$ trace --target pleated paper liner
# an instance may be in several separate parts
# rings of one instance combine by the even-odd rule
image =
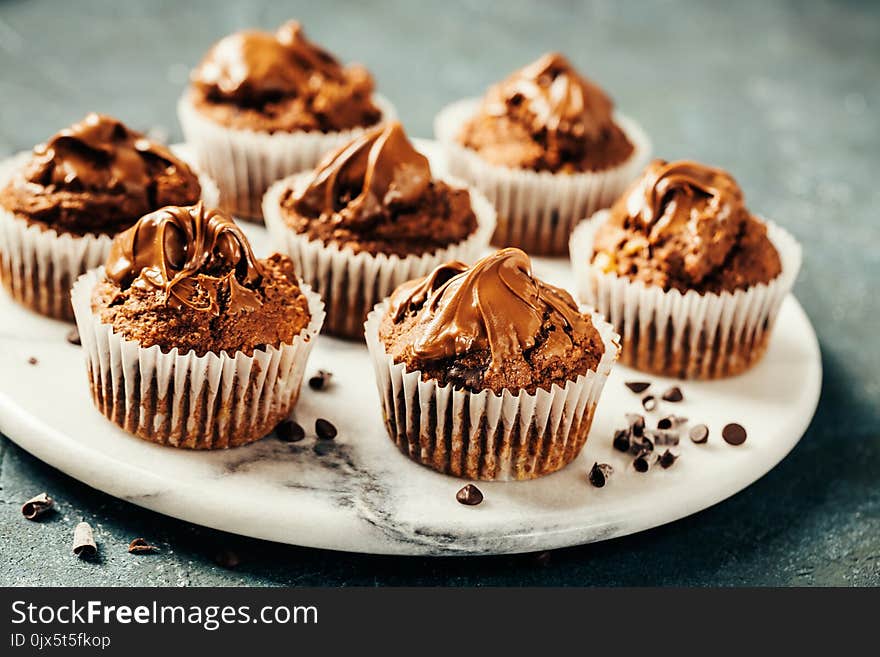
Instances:
[[[270,132],[230,128],[217,123],[200,114],[186,94],[178,101],[178,115],[187,144],[193,146],[199,165],[217,182],[220,192],[220,208],[240,218],[262,223],[262,198],[270,185],[280,179],[315,167],[324,154],[354,139],[372,126],[328,133],[318,131]],[[395,120],[396,112],[392,104],[381,95],[375,94],[372,100],[382,113],[380,123]]]
[[[486,162],[477,152],[461,145],[457,139],[463,125],[477,112],[480,99],[465,99],[447,106],[435,118],[434,129],[448,159],[449,172],[481,190],[498,211],[497,228],[492,239],[492,245],[518,247],[533,255],[566,255],[570,235],[576,224],[596,211],[610,206],[647,164],[652,148],[649,138],[637,123],[621,114],[613,119],[623,130],[634,147],[632,155],[623,163],[607,170],[569,174],[511,168]]]
[[[43,315],[67,321],[74,321],[70,298],[70,289],[80,275],[103,264],[109,253],[112,236],[91,234],[80,236],[57,231],[38,222],[31,223],[0,206],[0,278],[4,287],[17,302]],[[24,152],[0,163],[0,188],[4,187],[13,173],[31,157],[31,152]],[[208,206],[215,206],[218,201],[217,185],[206,175],[195,168],[202,190],[202,198]]]
[[[768,236],[779,254],[782,266],[781,274],[769,283],[722,294],[670,291],[605,272],[591,265],[595,232],[608,215],[608,211],[602,211],[578,225],[571,238],[570,251],[577,289],[580,300],[593,306],[613,324],[622,337],[621,363],[657,375],[689,379],[714,379],[739,374],[756,364],[764,354],[782,302],[793,286],[801,264],[801,249],[793,237],[778,225],[767,221]]]
[[[534,393],[504,390],[500,396],[487,389],[477,393],[456,389],[451,385],[441,386],[434,380],[424,381],[422,371],[407,372],[405,364],[394,362],[379,337],[380,322],[388,307],[387,299],[375,307],[366,320],[366,340],[375,372],[386,428],[391,439],[410,460],[445,474],[476,480],[522,480],[536,478],[559,470],[577,457],[586,442],[601,393],[619,350],[617,333],[598,314],[592,313],[592,320],[600,334],[605,350],[596,369],[567,382],[565,386],[553,385],[550,390],[539,389]],[[590,313],[589,309],[582,307],[581,312]]]
[[[274,248],[290,256],[300,277],[322,296],[327,308],[327,318],[323,331],[328,334],[349,339],[362,339],[364,330],[364,319],[374,305],[389,295],[401,284],[409,280],[426,275],[439,265],[456,259],[471,264],[481,256],[488,245],[495,223],[495,210],[483,195],[473,188],[469,188],[472,206],[478,222],[478,229],[466,239],[431,253],[403,257],[387,254],[356,253],[351,249],[311,239],[290,229],[284,219],[280,204],[280,196],[287,187],[307,184],[311,174],[305,173],[275,183],[266,194],[263,212]],[[459,181],[446,179],[453,186],[467,186]]]
[[[140,438],[160,445],[193,449],[216,449],[240,446],[262,438],[286,417],[297,402],[308,358],[324,318],[323,302],[306,284],[301,287],[308,300],[311,321],[291,343],[257,349],[250,357],[240,351],[232,355],[225,352],[197,356],[193,350],[182,354],[176,348],[164,353],[157,344],[147,348],[114,332],[111,325],[102,323],[92,310],[91,297],[96,284],[104,274],[103,267],[85,274],[77,280],[71,294],[86,364],[92,398],[97,409],[111,421]]]

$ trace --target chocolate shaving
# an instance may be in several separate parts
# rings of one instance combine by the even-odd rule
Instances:
[[[691,441],[697,444],[702,444],[707,442],[709,435],[709,430],[706,424],[698,424],[691,428],[689,434]]]
[[[338,432],[336,427],[326,419],[320,418],[315,421],[315,429],[318,438],[322,440],[332,440],[336,437]]]
[[[472,506],[480,504],[484,498],[483,493],[474,484],[467,484],[458,491],[456,495],[456,500],[460,503],[464,505]]]
[[[735,423],[731,423],[724,426],[722,430],[722,438],[729,444],[735,446],[741,445],[746,441],[747,433],[745,429],[742,425]]]
[[[81,339],[77,327],[73,327],[66,335],[67,342],[73,345],[81,346]]]
[[[631,382],[625,382],[626,387],[630,389],[634,393],[638,394],[643,392],[649,388],[651,384],[650,382],[633,381]]]
[[[674,403],[683,401],[684,397],[680,387],[674,386],[665,391],[662,396],[663,400]]]
[[[42,516],[50,512],[54,506],[54,500],[44,492],[35,496],[24,503],[21,508],[22,515],[29,520],[36,520]]]
[[[613,472],[612,466],[608,464],[595,462],[590,471],[588,477],[591,484],[595,487],[599,488],[603,488]]]
[[[627,452],[630,447],[630,429],[620,429],[615,432],[613,440],[613,449],[623,452]]]
[[[284,442],[299,442],[305,438],[305,431],[302,426],[292,420],[286,419],[281,422],[276,426],[275,431],[277,437]]]
[[[663,469],[667,469],[674,464],[678,457],[669,450],[667,449],[662,455],[658,456],[656,462],[660,464]]]
[[[308,381],[309,386],[312,390],[319,391],[324,389],[329,386],[331,378],[333,376],[331,372],[321,369],[313,376]]]
[[[157,552],[160,550],[155,546],[150,544],[143,538],[138,537],[132,540],[128,547],[128,552],[134,554],[147,554]]]
[[[80,522],[75,526],[72,550],[73,554],[82,559],[93,559],[97,554],[97,547],[92,528],[87,522]]]
[[[645,410],[649,412],[654,411],[657,407],[657,402],[656,398],[652,395],[646,395],[642,400],[642,405]]]

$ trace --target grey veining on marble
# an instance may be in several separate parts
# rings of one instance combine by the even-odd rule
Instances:
[[[797,584],[880,585],[880,354],[876,339],[880,302],[874,290],[880,265],[877,173],[880,163],[880,5],[871,2],[601,3],[450,2],[324,3],[232,2],[151,3],[0,1],[0,154],[25,149],[90,110],[101,109],[142,128],[157,127],[177,139],[174,104],[189,68],[216,37],[244,25],[271,27],[291,15],[301,18],[312,37],[347,58],[367,63],[413,134],[428,136],[434,112],[446,102],[480,92],[487,84],[547,49],[561,49],[614,96],[620,108],[643,123],[661,156],[697,158],[730,169],[742,184],[750,207],[784,225],[804,244],[805,265],[795,293],[814,322],[822,348],[825,380],[819,412],[803,441],[781,465],[741,494],[698,515],[638,536],[553,552],[550,556],[443,559],[370,557],[288,547],[231,536],[162,517],[91,490],[50,469],[4,439],[0,445],[0,583],[198,585],[209,584],[680,584]],[[109,545],[149,531],[164,549],[161,558],[139,558],[103,550],[101,564],[73,563],[67,556],[70,531],[80,516],[92,521]],[[60,514],[41,524],[19,522],[19,502],[46,488],[59,500]],[[240,552],[243,563],[233,571],[214,566],[213,553],[228,547]]]

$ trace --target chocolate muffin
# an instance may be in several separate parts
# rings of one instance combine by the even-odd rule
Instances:
[[[305,363],[324,314],[318,296],[299,284],[290,259],[278,254],[262,260],[256,259],[242,230],[229,217],[200,205],[170,206],[142,217],[136,225],[115,238],[106,265],[79,278],[72,295],[81,339],[87,354],[88,374],[94,403],[105,416],[136,436],[160,444],[199,449],[233,447],[260,439],[288,414],[297,399]]]
[[[282,177],[314,167],[322,155],[350,139],[362,130],[393,117],[393,108],[374,94],[374,81],[369,72],[360,65],[344,66],[332,55],[307,39],[299,23],[290,20],[273,33],[247,29],[227,36],[214,45],[191,75],[191,85],[179,104],[179,113],[186,139],[197,149],[200,163],[220,182],[222,208],[246,218],[259,219],[261,199],[269,184]]]
[[[450,259],[474,260],[486,245],[494,223],[494,212],[486,200],[473,191],[434,177],[427,158],[413,147],[398,121],[373,128],[326,157],[314,172],[281,180],[267,193],[264,205],[267,226],[276,243],[292,257],[304,279],[322,295],[329,311],[325,332],[345,338],[362,338],[364,320],[368,311],[399,284],[415,276],[424,275],[439,264]]]
[[[573,224],[612,202],[647,159],[650,148],[646,137],[634,122],[614,114],[612,101],[598,86],[581,76],[561,54],[551,52],[490,88],[482,101],[466,100],[449,106],[436,118],[435,131],[449,153],[451,171],[475,184],[498,207],[499,217],[493,244],[521,247],[533,253],[556,255],[564,253]]]
[[[367,323],[367,342],[375,366],[386,425],[391,438],[408,457],[441,472],[474,479],[530,479],[558,470],[576,458],[585,443],[601,390],[619,350],[610,326],[578,305],[567,292],[534,278],[527,254],[509,247],[484,258],[470,268],[459,262],[445,263],[426,276],[403,284],[371,313]]]
[[[742,190],[728,172],[690,161],[668,162],[656,159],[613,207],[579,226],[572,239],[571,254],[584,298],[609,316],[623,337],[622,363],[659,374],[687,378],[712,378],[737,374],[757,362],[765,351],[778,307],[793,282],[800,262],[799,246],[782,229],[763,221],[746,210]]]
[[[194,204],[205,193],[211,201],[216,201],[216,190],[208,179],[200,179],[191,168],[167,148],[150,140],[112,117],[92,113],[79,122],[59,132],[27,154],[23,154],[6,163],[0,181],[0,278],[15,300],[42,314],[61,319],[73,320],[69,299],[69,288],[80,274],[99,265],[107,255],[111,238],[134,224],[140,216],[169,204]]]

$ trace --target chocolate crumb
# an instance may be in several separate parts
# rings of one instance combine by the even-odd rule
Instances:
[[[645,427],[645,420],[644,416],[636,414],[626,414],[626,418],[629,424],[631,434],[638,437],[643,435]]]
[[[323,390],[329,386],[331,378],[333,376],[331,372],[322,369],[317,371],[317,373],[309,379],[308,384],[311,389],[317,391]]]
[[[709,435],[709,430],[706,424],[698,424],[691,428],[689,434],[691,441],[697,444],[702,444],[707,442]]]
[[[77,327],[73,327],[66,335],[67,342],[73,345],[81,346],[81,340]]]
[[[664,453],[657,458],[657,462],[660,464],[663,469],[667,469],[672,466],[678,457],[669,450],[667,449]]]
[[[299,442],[305,438],[305,431],[301,425],[290,419],[285,419],[276,426],[275,431],[277,437],[284,442]]]
[[[613,472],[613,468],[608,464],[595,462],[590,471],[588,477],[591,484],[595,487],[599,488],[603,488]]]
[[[29,357],[27,362],[31,365],[37,365],[39,361],[38,360],[36,357]]]
[[[229,569],[237,567],[241,562],[239,555],[234,551],[230,549],[222,549],[215,556],[215,563],[224,568],[229,568]]]
[[[320,418],[315,421],[315,429],[318,438],[322,440],[332,440],[336,437],[338,432],[336,427],[326,419]]]
[[[128,547],[128,552],[134,554],[147,554],[157,552],[159,551],[157,547],[148,543],[145,539],[140,537],[132,540]]]
[[[674,386],[665,391],[662,396],[663,400],[674,403],[683,401],[684,397],[680,387]]]
[[[80,522],[75,526],[72,550],[73,554],[82,559],[89,559],[94,558],[97,554],[97,547],[92,528],[87,522]]]
[[[663,430],[671,429],[682,425],[687,422],[687,418],[673,415],[669,415],[659,420],[657,424],[657,428]]]
[[[22,515],[29,520],[35,520],[48,513],[54,508],[54,500],[44,492],[33,497],[24,503],[21,508]]]
[[[472,506],[480,504],[484,498],[483,493],[474,484],[467,484],[458,491],[456,495],[456,500],[460,503],[464,505]]]
[[[633,462],[633,466],[636,471],[640,473],[646,473],[650,467],[646,452],[636,457]]]
[[[630,389],[634,393],[638,394],[646,390],[651,386],[650,382],[632,381],[630,382],[625,382],[626,387]]]
[[[656,398],[652,395],[646,395],[642,400],[642,405],[645,410],[649,412],[654,411],[657,407],[657,402]]]
[[[627,452],[630,447],[630,431],[627,429],[620,429],[615,432],[613,440],[613,449],[623,452]]]
[[[741,425],[736,423],[731,423],[724,426],[722,430],[722,438],[729,444],[735,446],[741,445],[746,441],[747,435],[745,428]]]

